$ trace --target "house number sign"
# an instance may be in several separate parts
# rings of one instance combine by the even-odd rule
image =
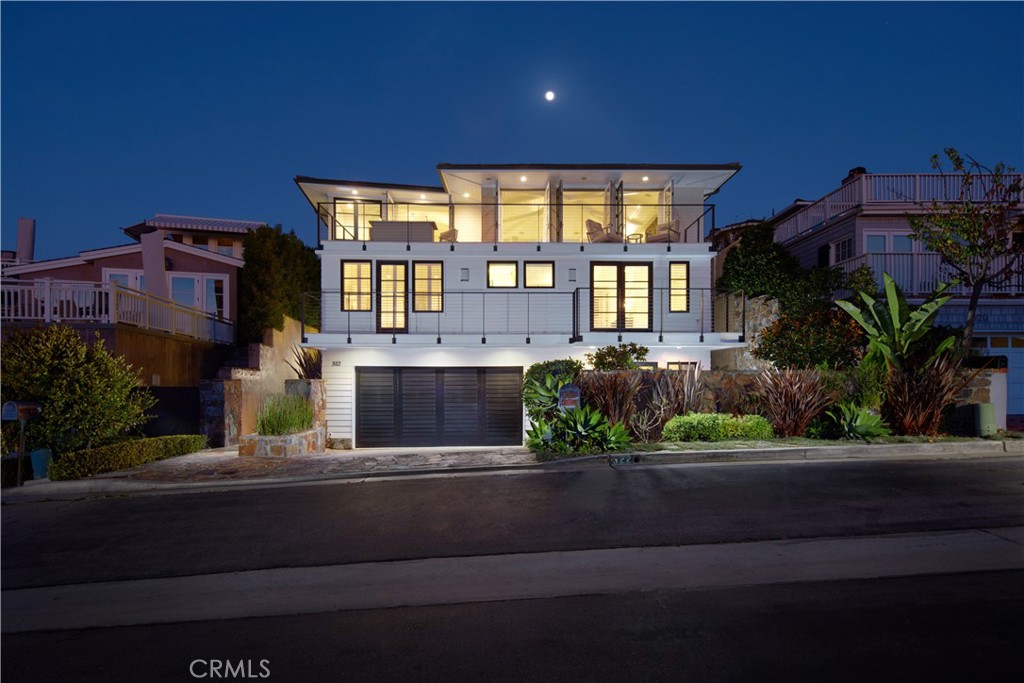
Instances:
[[[573,384],[567,384],[559,389],[558,396],[558,405],[561,410],[570,410],[579,407],[580,403],[580,391],[579,387]]]

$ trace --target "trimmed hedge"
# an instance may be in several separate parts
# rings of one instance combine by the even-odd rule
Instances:
[[[150,462],[190,453],[206,448],[206,437],[202,435],[172,435],[126,441],[96,448],[64,454],[50,465],[48,475],[52,481],[77,479],[101,473],[131,468]]]
[[[663,431],[663,441],[705,441],[709,442],[731,440],[765,440],[774,438],[773,426],[763,417],[758,415],[735,416],[715,413],[691,413],[674,417],[666,425]]]

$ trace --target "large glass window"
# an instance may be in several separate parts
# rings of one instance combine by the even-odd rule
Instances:
[[[196,277],[192,276],[170,276],[170,282],[171,296],[172,300],[180,305],[193,308],[198,306],[196,282]]]
[[[548,210],[545,190],[501,190],[500,195],[501,207],[500,242],[532,242],[547,241],[547,222]]]
[[[414,262],[413,267],[413,312],[443,312],[443,264],[439,262]]]
[[[398,263],[378,262],[378,331],[405,331],[407,327],[407,263]]]
[[[382,210],[380,202],[366,201],[352,201],[336,200],[334,207],[334,239],[346,239],[369,240],[370,221],[381,220]]]
[[[651,330],[651,264],[592,263],[591,270],[592,293],[591,300],[593,330]]]
[[[870,234],[865,236],[865,252],[876,254],[886,253],[887,249],[886,244],[886,235],[882,234]]]
[[[670,301],[669,312],[687,312],[689,309],[689,262],[674,262],[670,264],[670,292],[669,297]]]
[[[205,277],[205,308],[206,312],[218,317],[223,318],[227,317],[225,293],[225,279],[218,277]]]
[[[441,233],[449,230],[450,222],[449,206],[444,204],[412,203],[388,204],[388,220],[395,221],[428,222],[434,223],[433,240],[437,241]]]
[[[488,262],[487,267],[487,286],[490,288],[514,288],[518,287],[518,265],[516,261],[510,262]]]
[[[609,224],[609,211],[606,205],[605,191],[564,190],[563,194],[562,221],[563,225],[562,238],[564,242],[586,242],[586,220],[592,220],[603,226]]]
[[[662,213],[660,205],[661,195],[660,191],[634,191],[626,190],[623,197],[624,211],[624,225],[623,232],[626,237],[633,235],[644,235],[648,229],[652,228],[659,224],[659,217]]]
[[[342,263],[341,284],[342,293],[341,300],[341,311],[371,311],[371,265],[369,261],[347,261]]]
[[[527,288],[550,288],[554,287],[554,262],[524,262],[524,286]]]

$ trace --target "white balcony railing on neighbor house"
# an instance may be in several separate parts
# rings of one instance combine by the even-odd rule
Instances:
[[[894,205],[905,204],[904,211],[910,211],[918,203],[927,205],[933,201],[942,202],[956,201],[960,198],[961,176],[952,174],[862,174],[776,225],[775,238],[777,242],[785,243],[810,231],[858,206],[890,204]],[[986,176],[982,176],[982,181],[973,185],[971,200],[984,201],[985,181]],[[1010,176],[1006,182],[1010,183],[1015,176]]]
[[[572,204],[462,203],[385,203],[365,202],[354,204],[323,202],[316,206],[319,241],[378,241],[412,243],[420,242],[547,243],[587,243],[595,240],[595,234],[588,234],[588,220],[599,225],[605,234],[598,241],[616,241],[633,244],[646,243],[649,236],[661,232],[650,242],[700,243],[715,225],[715,204]]]
[[[870,267],[880,289],[883,281],[883,273],[888,273],[896,283],[906,294],[923,296],[931,293],[939,282],[950,282],[957,277],[942,261],[938,254],[903,253],[877,253],[862,255],[838,264],[837,267],[847,274],[864,265]],[[985,287],[982,292],[984,296],[1001,295],[1024,295],[1024,276],[1019,274],[998,287]],[[962,285],[950,288],[949,293],[960,296],[970,295],[970,289]],[[1006,264],[1006,257],[994,261],[993,268],[997,270]]]
[[[29,282],[17,281],[3,284],[0,290],[0,320],[5,322],[86,323],[121,324],[218,343],[234,343],[234,326],[232,321],[222,319],[207,312],[112,283],[76,282],[38,280]]]
[[[716,320],[712,289],[691,288],[684,293],[657,288],[626,295],[621,301],[614,291],[595,302],[589,288],[579,288],[572,291],[549,292],[449,291],[442,294],[420,294],[371,291],[344,295],[338,290],[306,293],[303,306],[303,326],[318,327],[321,334],[337,334],[351,343],[353,335],[374,335],[416,337],[438,343],[454,338],[485,343],[488,336],[518,336],[527,344],[531,338],[544,335],[559,336],[570,342],[583,341],[584,336],[594,334],[657,334],[661,341],[673,334],[699,335],[725,333],[741,340],[744,322],[745,298],[740,304],[743,310]],[[418,297],[420,307],[440,309],[432,311],[415,311]],[[343,301],[350,307],[367,310],[343,310]],[[671,312],[670,307],[686,309]]]

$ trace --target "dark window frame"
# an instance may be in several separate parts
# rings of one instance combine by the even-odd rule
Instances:
[[[340,261],[340,303],[339,301],[340,310],[346,312],[368,312],[373,310],[373,261],[366,259],[345,259]],[[345,287],[345,263],[360,264],[367,264],[370,266],[367,278],[369,284],[369,288],[366,294],[369,303],[367,308],[347,308],[345,305],[346,292]],[[362,291],[353,296],[363,296]]]
[[[417,313],[444,313],[445,288],[444,281],[444,261],[412,261],[411,268],[412,277],[409,278],[411,282],[412,312]],[[421,295],[416,289],[416,265],[435,265],[440,266],[440,290],[437,294],[429,293],[421,294],[430,300],[437,296],[440,302],[440,307],[437,309],[421,309],[417,307],[417,297]]]
[[[556,287],[555,274],[555,261],[523,261],[523,289],[552,289]],[[540,266],[545,265],[550,266],[551,278],[551,285],[530,285],[527,275],[528,269],[530,265]]]
[[[409,322],[409,291],[410,279],[409,274],[410,270],[408,261],[377,260],[375,269],[377,288],[377,302],[376,325],[377,333],[403,334],[408,332]],[[381,285],[381,274],[384,266],[404,266],[404,294],[403,327],[382,327],[382,320],[383,308],[382,304],[383,296],[383,289]]]
[[[595,332],[653,332],[653,304],[654,300],[653,291],[653,262],[613,261],[590,261],[590,331]],[[648,271],[647,303],[648,327],[642,328],[625,326],[625,284],[624,269],[628,266],[646,266]],[[594,324],[595,310],[594,304],[595,286],[594,272],[596,266],[616,266],[618,270],[617,281],[616,327],[611,328],[596,328]]]
[[[690,312],[691,291],[691,261],[670,261],[668,267],[669,301],[669,313],[686,313]],[[673,298],[674,292],[672,271],[674,266],[684,266],[686,273],[685,299],[686,305],[682,308],[673,308]]]
[[[488,289],[519,289],[519,261],[509,260],[487,260],[486,281],[486,285]],[[515,281],[512,286],[500,285],[492,285],[491,283],[490,270],[492,265],[511,265],[515,266]]]

